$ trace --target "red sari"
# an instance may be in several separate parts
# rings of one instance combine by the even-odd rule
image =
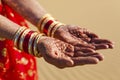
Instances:
[[[37,75],[36,62],[34,57],[24,52],[20,52],[22,51],[16,49],[14,46],[13,42],[11,40],[3,39],[0,38],[0,80],[38,80]],[[13,10],[7,5],[3,3],[1,4],[0,5],[0,14],[6,17],[12,21],[20,25],[20,26],[24,26],[28,27],[23,17],[21,16]]]

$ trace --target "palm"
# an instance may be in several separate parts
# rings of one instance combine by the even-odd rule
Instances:
[[[62,68],[74,66],[86,64],[95,64],[99,61],[103,59],[103,56],[97,53],[95,54],[91,49],[91,53],[89,49],[88,52],[85,53],[84,50],[81,50],[75,51],[73,46],[69,44],[59,40],[52,38],[46,37],[48,38],[45,38],[39,41],[38,46],[38,50],[42,55],[45,60],[49,63],[54,65],[59,68]]]
[[[82,47],[93,48],[94,49],[95,47],[96,50],[100,49],[104,49],[113,48],[113,46],[112,42],[106,39],[102,39],[97,36],[99,35],[96,35],[96,34],[89,31],[84,28],[80,28],[79,26],[65,25],[67,26],[63,26],[58,29],[55,34],[54,37],[64,41],[71,44],[75,46]]]

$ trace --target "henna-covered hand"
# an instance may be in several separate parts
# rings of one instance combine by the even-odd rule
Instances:
[[[61,27],[57,29],[54,35],[54,37],[61,40],[71,44],[75,46],[78,46],[78,48],[84,47],[85,49],[85,47],[88,48],[92,48],[96,50],[103,49],[108,49],[113,48],[113,44],[110,40],[106,39],[102,39],[98,37],[98,35],[92,32],[91,32],[84,28],[78,27],[80,26],[68,25],[64,25],[66,26],[61,26]]]
[[[101,54],[97,53],[94,52],[94,50],[85,48],[77,49],[77,47],[75,52],[74,48],[75,50],[74,46],[73,46],[69,44],[64,42],[57,39],[52,38],[48,37],[44,37],[39,41],[38,46],[38,50],[42,55],[45,60],[46,61],[51,64],[59,68],[71,67],[80,65],[89,64],[95,64],[102,60],[103,60],[103,56]]]

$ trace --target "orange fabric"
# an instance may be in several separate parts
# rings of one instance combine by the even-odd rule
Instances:
[[[36,65],[36,61],[34,57],[33,56],[28,54],[24,52],[22,52],[16,49],[14,46],[13,42],[11,40],[3,39],[0,38],[0,80],[38,80],[37,73]],[[0,4],[0,14],[6,17],[12,21],[20,25],[20,26],[24,26],[28,27],[23,17],[22,17],[17,13],[13,10],[7,5],[3,3],[2,4],[1,6]]]

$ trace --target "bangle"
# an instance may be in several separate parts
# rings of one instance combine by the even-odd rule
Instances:
[[[21,34],[26,28],[27,27],[22,27],[17,30],[13,39],[15,46],[17,46],[17,42],[19,37]]]
[[[52,22],[54,21],[54,18],[50,17],[49,17],[45,18],[45,19],[41,24],[41,32],[44,32],[45,30],[45,28],[47,28],[46,31],[47,30]],[[50,24],[48,23],[50,22]]]
[[[54,21],[50,26],[48,29],[48,31],[47,35],[50,36],[50,34],[54,26],[58,24],[60,22]]]
[[[30,41],[32,36],[34,33],[34,31],[29,31],[25,36],[25,37],[22,43],[23,45],[22,44],[23,50],[24,51],[28,53],[32,53],[30,52],[29,51],[29,46],[30,42],[28,41]]]
[[[29,42],[28,47],[28,53],[33,54],[32,48],[33,42],[33,41],[38,33],[36,33],[36,32],[32,34],[30,38],[28,44]]]
[[[38,23],[38,28],[41,30],[39,31],[43,31],[41,29],[41,26],[43,22],[46,18],[52,16],[49,14],[45,14],[45,15],[41,17],[40,21]]]
[[[41,54],[38,52],[37,45],[39,41],[42,37],[43,36],[46,34],[38,34],[35,39],[33,45],[33,55],[39,57],[41,57]]]
[[[13,40],[14,40],[15,46],[19,49],[25,52],[35,56],[38,57],[42,56],[41,55],[38,51],[37,45],[39,41],[44,34],[40,34],[34,31],[32,31],[29,29],[27,29],[22,27],[20,28],[19,29],[16,33]]]
[[[59,27],[65,25],[61,23],[59,23],[55,25],[51,31],[51,35],[49,36],[54,37],[54,34],[55,32]]]
[[[25,37],[30,30],[28,29],[26,30],[22,33],[22,34],[20,38],[19,45],[20,46],[18,46],[20,50],[23,50],[23,42],[25,38]]]
[[[47,35],[51,37],[54,37],[54,34],[57,29],[61,26],[64,25],[64,24],[57,21],[49,14],[46,14],[40,19],[39,24],[41,26],[38,27],[41,32],[46,34]]]

